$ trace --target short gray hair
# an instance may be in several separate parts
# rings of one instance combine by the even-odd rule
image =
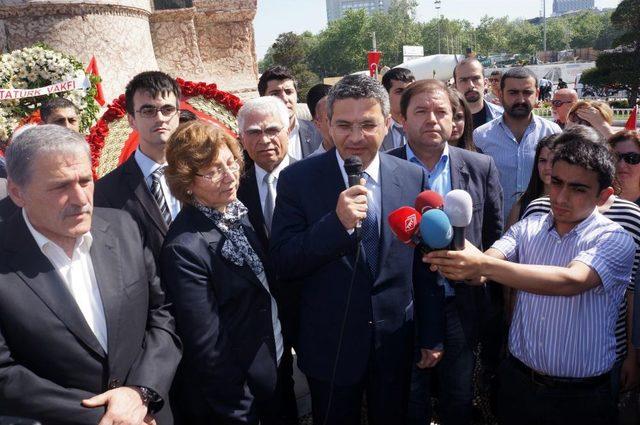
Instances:
[[[289,115],[288,110],[284,103],[281,99],[274,96],[265,96],[261,97],[255,98],[246,101],[240,109],[237,116],[238,128],[240,133],[244,132],[247,117],[254,113],[262,113],[266,115],[272,115],[280,119],[281,123],[285,128],[289,128]]]
[[[389,96],[386,90],[382,84],[369,76],[358,74],[346,76],[333,86],[328,93],[327,110],[329,120],[331,120],[333,115],[333,105],[336,100],[349,99],[375,99],[379,104],[385,118],[390,114],[390,105]]]
[[[13,138],[5,153],[8,178],[16,184],[21,187],[29,183],[32,172],[31,166],[40,155],[54,153],[75,153],[86,154],[90,162],[91,158],[89,146],[83,136],[74,131],[58,125],[48,124],[35,126],[21,132]]]

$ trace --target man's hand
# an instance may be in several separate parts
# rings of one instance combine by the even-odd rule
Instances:
[[[365,219],[367,211],[367,194],[368,192],[365,186],[365,180],[361,179],[360,184],[349,188],[340,193],[336,209],[337,216],[344,227],[346,231],[353,229],[357,226],[357,223]]]
[[[141,396],[137,389],[130,387],[120,387],[97,395],[89,399],[82,401],[83,406],[92,408],[106,406],[106,411],[98,425],[134,425],[151,424],[155,422],[152,417],[150,422],[147,421],[147,406],[143,404]]]
[[[421,358],[417,365],[420,369],[431,368],[437,365],[437,364],[441,359],[443,355],[443,349],[436,349],[432,350],[424,348],[421,348]]]
[[[433,251],[423,256],[423,262],[430,263],[430,269],[433,271],[438,271],[447,278],[454,281],[466,281],[472,284],[480,284],[483,282],[482,277],[484,254],[468,241],[465,240],[465,248],[461,251]]]
[[[627,391],[633,389],[638,386],[640,379],[640,370],[636,361],[636,356],[632,349],[626,357],[621,367],[620,375],[620,392]]]
[[[148,414],[144,419],[144,425],[157,425],[156,421],[155,421],[154,417]]]

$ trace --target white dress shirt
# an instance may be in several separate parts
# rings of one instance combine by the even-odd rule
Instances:
[[[39,232],[32,226],[24,209],[22,209],[23,218],[31,234],[42,252],[51,262],[77,304],[89,327],[106,353],[107,349],[107,326],[102,301],[98,287],[90,253],[93,239],[89,231],[77,239],[70,259],[63,249]]]
[[[378,152],[367,168],[363,170],[363,174],[366,173],[370,176],[365,187],[368,189],[367,201],[368,209],[375,211],[377,218],[378,230],[380,233],[381,225],[381,196],[380,173],[380,162],[379,155]],[[345,188],[349,188],[348,177],[344,168],[344,161],[336,149],[337,161],[345,183]],[[348,229],[348,233],[351,234],[354,229]]]
[[[145,183],[151,192],[152,179],[152,175],[158,168],[166,166],[168,164],[159,164],[147,156],[138,149],[137,149],[134,154],[135,159],[142,172]],[[160,178],[160,186],[171,215],[172,221],[180,211],[181,207],[180,203],[171,193],[166,182],[166,179],[163,172]]]
[[[288,155],[297,160],[302,160],[302,153],[300,131],[300,127],[299,122],[296,117],[295,125],[289,136],[288,151]]]
[[[264,180],[264,176],[269,173],[256,164],[254,164],[256,177],[262,211],[264,211],[265,205],[268,190],[268,184]],[[273,188],[276,188],[280,172],[290,164],[290,160],[289,156],[285,156],[278,166],[270,173],[274,176]],[[274,190],[273,196],[274,206],[276,201],[277,195],[277,191]]]

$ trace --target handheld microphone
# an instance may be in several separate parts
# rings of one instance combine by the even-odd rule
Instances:
[[[453,230],[449,219],[445,213],[439,209],[432,209],[427,211],[422,215],[422,219],[420,225],[420,232],[422,239],[426,245],[435,250],[443,249],[450,245],[453,238]]]
[[[363,168],[363,164],[361,159],[357,156],[351,156],[346,158],[344,162],[344,168],[347,175],[348,181],[348,186],[351,187],[360,184],[360,179],[362,178]],[[361,221],[357,221],[355,229],[356,237],[358,241],[361,239]]]
[[[422,217],[420,213],[413,208],[404,206],[395,210],[388,215],[388,222],[392,232],[400,242],[414,248],[422,243],[418,234],[420,224]]]
[[[442,196],[438,193],[434,191],[430,190],[425,190],[418,195],[415,200],[415,209],[422,214],[427,211],[431,209],[442,209],[444,202]]]
[[[445,196],[444,211],[449,219],[453,228],[453,246],[454,250],[463,250],[465,241],[465,229],[471,222],[472,218],[473,202],[469,193],[463,190],[457,189],[451,191]]]

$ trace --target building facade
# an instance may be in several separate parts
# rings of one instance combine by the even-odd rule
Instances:
[[[565,13],[573,12],[577,11],[584,10],[594,9],[595,5],[595,0],[553,0],[553,15],[561,15]]]
[[[347,10],[357,10],[362,9],[370,13],[378,11],[388,11],[391,1],[392,0],[326,0],[327,14],[327,18],[329,22],[340,19]]]

